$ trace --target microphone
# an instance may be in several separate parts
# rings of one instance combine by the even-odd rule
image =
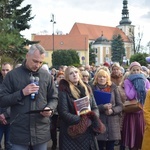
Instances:
[[[35,82],[34,82],[38,87],[39,83],[39,77],[35,77]],[[34,94],[38,94],[38,90],[37,92]]]
[[[34,83],[35,78],[36,77],[32,76],[30,78],[30,83]],[[31,99],[34,99],[35,97],[35,93],[32,93],[31,95]]]
[[[30,77],[30,82],[33,83],[34,83],[35,77],[33,76]]]

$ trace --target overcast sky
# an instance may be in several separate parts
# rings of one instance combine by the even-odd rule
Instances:
[[[22,2],[22,7],[28,5],[26,4],[31,4],[32,8],[32,16],[36,17],[31,21],[29,23],[31,26],[30,30],[26,30],[22,33],[26,38],[31,39],[31,35],[32,33],[41,34],[47,33],[48,34],[52,34],[53,30],[51,21],[51,14],[54,14],[55,19],[56,23],[54,26],[54,31],[60,31],[64,34],[68,33],[71,29],[75,22],[82,23],[92,24],[97,25],[101,25],[115,27],[118,25],[122,18],[123,0],[24,0],[23,4]],[[140,26],[140,31],[143,32],[142,44],[145,46],[150,40],[150,0],[128,0],[129,19],[133,22],[131,24],[136,26],[135,30],[137,31]]]

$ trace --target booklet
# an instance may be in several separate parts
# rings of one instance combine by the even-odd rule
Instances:
[[[80,116],[80,115],[85,114],[90,111],[91,111],[90,101],[89,100],[88,96],[75,100],[74,101],[74,105],[76,112],[76,114]]]
[[[111,99],[111,93],[107,92],[105,92],[98,90],[96,90],[92,93],[94,94],[95,100],[97,104],[97,105],[110,103]]]

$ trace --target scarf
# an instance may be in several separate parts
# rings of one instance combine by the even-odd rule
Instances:
[[[146,92],[145,83],[146,79],[144,75],[142,74],[133,74],[129,75],[128,79],[130,80],[134,87],[137,93],[137,97],[138,101],[142,104],[144,104],[146,96]]]
[[[101,91],[110,93],[111,89],[110,86],[106,85],[108,84],[104,85],[97,84],[96,87],[96,89]]]
[[[85,88],[78,84],[77,86],[76,84],[76,88],[80,91],[80,98],[82,98],[86,96],[85,89]]]

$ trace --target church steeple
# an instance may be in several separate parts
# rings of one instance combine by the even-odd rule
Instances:
[[[129,16],[128,5],[127,7],[128,1],[127,0],[123,0],[123,4],[122,15],[122,19],[119,23],[121,24],[119,25],[130,25],[131,23],[130,19],[129,21]]]

